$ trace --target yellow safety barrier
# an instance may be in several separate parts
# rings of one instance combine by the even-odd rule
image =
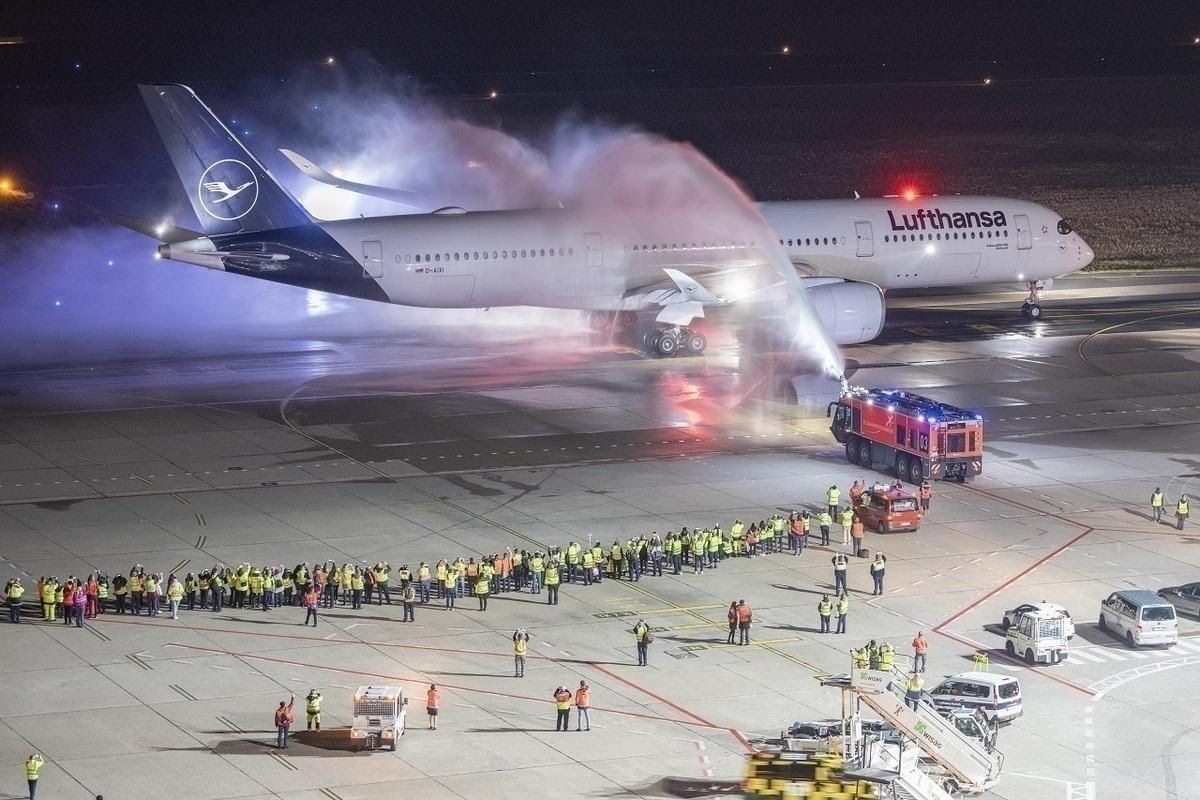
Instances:
[[[973,667],[973,671],[985,672],[988,671],[990,659],[988,654],[983,651],[977,651],[972,657]]]

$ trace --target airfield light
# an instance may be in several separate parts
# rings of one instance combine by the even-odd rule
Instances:
[[[1200,36],[1194,36],[1192,42],[1195,45],[1200,45]]]
[[[781,50],[782,55],[789,55],[790,53],[790,46],[788,45],[784,45]]]
[[[982,82],[983,86],[990,86],[993,80],[989,77],[985,77]]]
[[[488,98],[492,100],[494,100],[498,98],[498,91],[492,89],[489,93]]]
[[[107,266],[110,267],[114,266],[114,260],[110,259],[108,260],[107,261]]]
[[[330,66],[335,64],[335,58],[332,56],[330,56],[325,59],[325,64]]]

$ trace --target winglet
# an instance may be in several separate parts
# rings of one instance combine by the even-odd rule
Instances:
[[[415,211],[422,212],[427,210],[414,204],[418,194],[410,190],[392,188],[354,182],[337,177],[311,160],[292,150],[285,148],[280,148],[279,152],[283,155],[306,176],[315,181],[347,191],[359,194],[381,198],[404,206]]]
[[[676,285],[682,294],[690,300],[705,304],[718,305],[724,305],[726,301],[714,295],[696,280],[681,271],[670,268],[664,268],[664,271]]]

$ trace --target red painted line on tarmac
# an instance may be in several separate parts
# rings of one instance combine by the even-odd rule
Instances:
[[[934,626],[933,632],[977,650],[977,644],[943,629],[1011,585],[1054,558],[1065,550],[1092,533],[1095,529],[1059,514],[1045,511],[1001,496],[987,490],[965,486],[963,488],[988,496],[998,501],[1026,509],[1040,515],[1055,518],[1082,529],[1080,533],[1022,570],[1006,579],[986,593],[972,601],[941,622]],[[1085,686],[1028,665],[1021,661],[1010,658],[1006,653],[996,655],[1004,660],[1017,665],[1048,679],[1092,697],[1096,696],[1094,692]]]
[[[696,714],[668,699],[620,675],[597,664],[592,664],[595,669],[616,680],[649,696],[686,716],[691,718],[704,727],[717,728],[725,730],[749,752],[755,752],[756,748],[750,745],[743,735],[735,729],[722,727],[708,721]]]
[[[260,660],[292,666],[355,675],[401,681],[420,684],[435,683],[439,686],[458,691],[476,693],[543,704],[553,704],[555,700],[511,693],[432,681],[426,677],[410,676],[403,676],[319,665],[308,662],[296,661],[250,653],[244,653],[181,643],[171,642],[169,646],[241,658]],[[690,727],[710,728],[722,731],[730,731],[728,727],[708,722],[680,720],[650,714],[596,706],[592,706],[598,711],[652,721],[672,723]]]

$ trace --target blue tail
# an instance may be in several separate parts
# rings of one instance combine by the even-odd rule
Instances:
[[[266,230],[310,224],[312,219],[297,202],[199,99],[189,87],[178,84],[138,85],[142,95],[205,234],[215,235]]]

